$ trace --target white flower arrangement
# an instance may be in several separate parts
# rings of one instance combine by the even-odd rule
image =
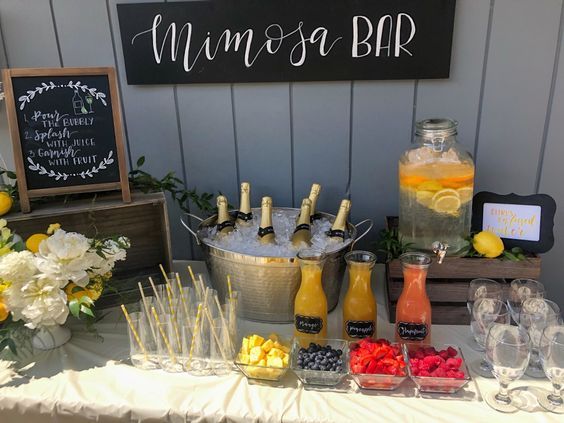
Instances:
[[[6,226],[6,220],[0,219],[1,236],[0,241],[0,332],[4,331],[3,324],[22,321],[26,327],[31,329],[64,324],[70,312],[77,317],[94,318],[92,309],[95,300],[101,295],[105,283],[112,275],[116,262],[126,260],[126,249],[130,247],[129,240],[123,236],[104,239],[90,239],[76,232],[66,232],[57,224],[49,226],[48,235],[36,234],[34,242],[29,243],[33,237],[29,238],[26,244],[28,250],[23,250],[23,245],[14,242],[15,236]],[[0,336],[0,351],[6,346],[14,346]]]

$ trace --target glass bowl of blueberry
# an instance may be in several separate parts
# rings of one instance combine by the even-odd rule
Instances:
[[[317,339],[313,341],[309,338],[305,337],[296,337],[293,341],[291,353],[291,368],[303,384],[307,385],[330,386],[338,385],[348,373],[349,364],[348,353],[348,345],[347,341],[340,339]]]

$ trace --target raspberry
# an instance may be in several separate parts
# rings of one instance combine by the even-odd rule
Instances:
[[[448,351],[444,350],[442,350],[439,352],[439,356],[445,360],[446,360],[450,357]]]
[[[457,372],[456,371],[454,377],[458,379],[464,379],[465,377],[465,376],[464,372],[460,371]]]
[[[447,349],[447,351],[450,357],[456,357],[457,353],[456,349],[450,346]]]
[[[447,373],[446,370],[441,367],[439,367],[433,372],[433,376],[438,377],[447,377]]]
[[[459,357],[455,358],[448,358],[446,361],[446,366],[451,369],[456,370],[458,370],[460,367],[462,363],[462,359]]]
[[[418,376],[421,376],[428,377],[432,375],[430,374],[429,371],[424,370],[420,370],[418,374]]]
[[[434,347],[427,347],[423,349],[426,356],[435,355],[438,353]]]

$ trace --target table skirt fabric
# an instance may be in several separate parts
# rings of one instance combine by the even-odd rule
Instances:
[[[514,422],[526,419],[530,422],[561,421],[561,416],[541,411],[537,405],[532,412],[521,411],[507,415],[493,411],[482,399],[482,394],[498,389],[495,380],[485,379],[472,374],[473,379],[464,390],[455,395],[419,395],[409,380],[397,391],[370,391],[360,392],[352,380],[347,380],[341,391],[304,389],[292,372],[288,372],[280,388],[250,382],[240,373],[234,372],[226,376],[193,376],[186,373],[172,374],[159,370],[143,371],[128,364],[128,340],[126,323],[118,309],[114,309],[97,325],[98,335],[87,332],[81,322],[68,320],[73,334],[69,343],[55,350],[39,353],[33,356],[34,365],[20,372],[20,376],[0,386],[0,423],[79,422],[206,422],[210,421],[241,422],[371,422],[380,421],[407,422]],[[433,344],[451,343],[461,346],[468,364],[479,359],[481,355],[470,348],[471,336],[468,326],[433,326]],[[240,335],[256,332],[277,332],[283,335],[292,335],[292,326],[267,324],[243,321],[240,328]],[[387,323],[384,305],[379,306],[378,336],[393,339],[393,326]],[[339,336],[341,328],[341,311],[338,307],[329,317],[330,336]],[[547,380],[535,380],[525,377],[510,386],[526,386],[547,390],[551,387]],[[382,280],[376,277],[376,291],[379,299],[383,299]]]

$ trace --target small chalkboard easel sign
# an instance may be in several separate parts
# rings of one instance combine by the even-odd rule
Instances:
[[[24,213],[30,211],[30,198],[54,195],[102,191],[121,190],[124,203],[131,201],[125,162],[122,125],[115,71],[108,67],[90,68],[49,68],[5,69],[3,73],[8,120],[13,145],[21,208]]]

